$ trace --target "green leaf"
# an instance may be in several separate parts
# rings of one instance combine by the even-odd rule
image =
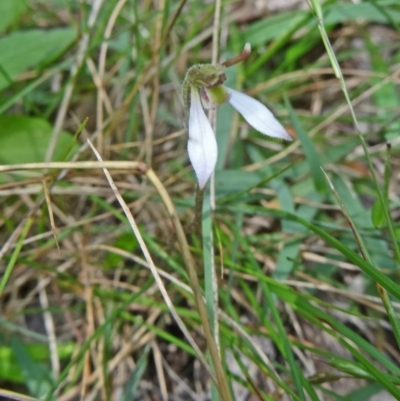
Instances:
[[[126,401],[134,399],[138,388],[146,369],[149,359],[149,352],[151,348],[148,344],[144,349],[142,354],[137,362],[135,367],[130,377],[125,386],[122,394],[120,397],[120,401]]]
[[[286,33],[288,26],[295,26],[302,20],[304,13],[290,11],[290,12],[279,13],[277,15],[265,18],[250,25],[243,31],[243,42],[250,42],[254,46],[258,46],[270,41]]]
[[[49,366],[34,360],[29,353],[25,343],[16,338],[12,338],[10,345],[17,362],[25,378],[27,386],[31,394],[36,397],[41,398],[47,394],[50,388],[52,382],[51,371]]]
[[[218,197],[234,194],[241,191],[248,191],[249,187],[256,186],[262,181],[262,175],[258,172],[248,172],[240,170],[229,169],[216,171],[215,175],[216,185],[216,189]]]
[[[374,382],[373,382],[360,387],[355,390],[346,396],[349,401],[356,401],[364,399],[369,399],[374,395],[375,395],[380,392],[384,389],[380,383]]]
[[[293,27],[302,22],[306,21],[307,28],[311,28],[315,26],[315,21],[309,21],[302,19],[307,15],[307,11],[288,11],[264,18],[251,24],[243,30],[243,42],[248,41],[254,46],[259,46],[269,42],[282,35]],[[353,21],[359,19],[363,19],[370,22],[383,23],[391,23],[385,13],[380,12],[378,8],[373,4],[362,2],[355,4],[337,1],[324,7],[325,21],[325,25],[334,25],[342,23],[346,21]],[[393,8],[388,7],[394,2],[388,2],[386,10],[394,22],[400,22],[400,11],[393,6]],[[300,28],[305,28],[304,23]],[[314,4],[320,4],[317,0]]]
[[[368,354],[371,360],[375,360],[392,374],[398,376],[400,371],[399,367],[393,362],[385,354],[381,352],[372,344],[344,324],[340,322],[334,317],[319,308],[312,305],[310,301],[316,301],[317,299],[310,296],[308,300],[293,290],[284,285],[263,276],[258,279],[268,281],[272,291],[285,302],[291,305],[293,309],[302,315],[312,323],[335,337],[339,340],[346,339],[357,345],[364,354]],[[333,363],[331,358],[330,363]]]
[[[216,167],[216,170],[220,170],[224,169],[224,166],[227,161],[229,156],[231,156],[229,151],[232,144],[231,132],[233,123],[234,115],[234,108],[227,104],[223,104],[218,108],[216,128],[216,138],[218,146],[218,159]],[[237,83],[237,65],[227,69],[226,75],[228,80],[225,83],[226,86],[235,88]],[[230,53],[228,57],[233,57]]]
[[[74,28],[59,28],[51,30],[36,30],[18,31],[0,39],[0,52],[1,56],[0,63],[0,91],[13,83],[15,78],[22,72],[31,68],[36,68],[50,62],[60,56],[73,42],[76,38],[77,34]]]
[[[11,347],[10,344],[6,344],[7,341],[5,337],[0,335],[0,343],[4,345],[0,346],[0,379],[12,382],[13,383],[24,383],[25,381],[23,370],[14,351],[15,342]],[[23,343],[24,352],[32,363],[42,366],[49,361],[50,356],[48,344],[37,344],[39,343],[29,344]],[[75,344],[71,342],[61,343],[57,345],[57,354],[61,360],[70,358],[75,350]],[[2,330],[4,330],[4,324],[2,321]],[[16,338],[15,332],[11,338]],[[17,347],[21,343],[17,340]]]
[[[4,32],[5,30],[16,22],[21,14],[26,10],[26,0],[14,0],[12,1],[0,1],[0,32]]]
[[[114,247],[121,250],[132,253],[134,252],[138,245],[136,238],[133,239],[131,233],[123,233],[114,241]],[[116,269],[124,260],[125,262],[125,257],[119,254],[108,252],[103,264],[103,269]]]
[[[400,102],[400,97],[396,85],[392,82],[389,81],[387,84],[382,86],[371,95],[377,109],[377,115],[385,121],[393,121],[385,127],[387,139],[392,133],[396,138],[400,129],[400,123],[397,117],[397,112]],[[369,38],[366,34],[364,39],[368,50],[370,54],[372,69],[377,72],[389,75],[390,71],[386,61],[381,53],[382,49]],[[376,78],[371,80],[373,84],[380,84],[381,78]]]
[[[296,214],[289,213],[285,211],[274,209],[240,205],[240,209],[235,209],[235,207],[226,208],[234,212],[241,211],[239,212],[261,215],[270,215],[298,222],[305,227],[309,229],[319,236],[327,242],[343,255],[351,262],[355,264],[368,276],[373,280],[377,282],[384,287],[387,291],[398,299],[400,299],[400,286],[386,275],[379,271],[377,268],[366,261],[346,245],[319,227],[301,218]]]
[[[309,167],[312,178],[314,182],[315,187],[317,191],[322,193],[326,193],[327,187],[324,175],[320,168],[322,165],[319,155],[317,152],[313,143],[302,126],[293,109],[290,102],[285,95],[285,105],[289,112],[290,117],[299,139],[302,145]]]
[[[328,5],[324,11],[325,17],[324,25],[337,24],[346,21],[354,21],[359,19],[363,19],[369,22],[383,23],[383,24],[392,22],[387,18],[389,13],[394,22],[400,21],[400,13],[398,9],[394,4],[395,3],[388,0],[386,8],[387,14],[383,13],[373,4],[369,2],[350,3],[341,1]],[[392,8],[389,6],[393,4]],[[380,2],[382,6],[383,2]]]
[[[0,164],[10,164],[34,162],[44,162],[47,147],[52,133],[52,126],[45,119],[16,115],[5,115],[0,117]],[[65,156],[65,150],[69,148],[74,137],[63,130],[59,136],[53,160],[62,160]],[[71,150],[77,149],[76,144]]]
[[[382,205],[379,199],[377,199],[373,205],[372,209],[371,210],[371,219],[373,224],[376,228],[380,228],[384,225],[385,221],[385,215],[383,210]]]

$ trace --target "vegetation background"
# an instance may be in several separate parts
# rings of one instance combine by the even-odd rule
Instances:
[[[20,400],[240,400],[400,400],[400,366],[399,203],[400,5],[398,0],[257,1],[131,0],[1,0],[0,9],[0,398]],[[249,127],[229,105],[220,107],[215,118],[219,157],[211,192],[204,197],[201,231],[194,230],[196,181],[187,157],[181,87],[186,70],[193,64],[227,60],[240,52],[248,41],[254,50],[248,60],[228,69],[227,85],[245,92],[268,105],[295,140],[288,144],[261,135]]]

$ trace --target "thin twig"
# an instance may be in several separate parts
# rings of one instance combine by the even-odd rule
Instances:
[[[96,169],[100,168],[117,169],[121,169],[136,170],[144,172],[146,170],[146,166],[143,162],[127,161],[104,161],[100,162],[92,161],[80,161],[78,162],[60,162],[38,163],[30,163],[7,165],[0,165],[0,172],[4,172],[22,170],[45,169]]]

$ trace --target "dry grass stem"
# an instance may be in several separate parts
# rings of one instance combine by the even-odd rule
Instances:
[[[165,301],[167,306],[186,338],[193,348],[206,369],[208,370],[211,378],[213,378],[213,375],[202,353],[180,317],[176,311],[155,266],[151,256],[143,239],[137,226],[132,214],[121,196],[112,179],[112,178],[106,168],[103,168],[104,173],[115,195],[123,210],[125,215],[128,219],[131,227],[140,245],[142,251],[149,266],[160,291]],[[99,161],[100,162],[102,161],[101,157],[93,146],[89,140],[89,144]],[[149,174],[150,170],[146,173],[149,178],[154,176],[155,173]]]

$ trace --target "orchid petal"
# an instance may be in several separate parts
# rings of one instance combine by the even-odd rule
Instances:
[[[188,130],[189,139],[188,144],[188,152],[190,160],[197,177],[200,189],[203,189],[214,170],[217,160],[217,142],[213,130],[207,117],[202,107],[200,96],[198,90],[192,87],[191,90],[191,100],[189,113]]]
[[[228,101],[244,118],[251,126],[261,133],[272,137],[284,139],[288,141],[292,141],[292,139],[281,124],[278,121],[267,107],[257,100],[247,95],[227,87],[226,90],[230,96]]]

